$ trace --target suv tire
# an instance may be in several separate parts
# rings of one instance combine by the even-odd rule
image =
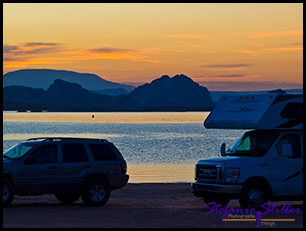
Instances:
[[[71,193],[56,193],[55,196],[61,203],[66,204],[71,204],[78,200],[80,198],[80,194],[79,193],[75,194]]]
[[[101,206],[105,205],[108,201],[110,196],[110,190],[108,185],[103,180],[96,178],[92,179],[91,179],[85,183],[81,196],[84,203],[89,206]]]
[[[3,207],[6,207],[10,205],[13,200],[14,196],[14,190],[10,182],[4,179],[3,180]]]

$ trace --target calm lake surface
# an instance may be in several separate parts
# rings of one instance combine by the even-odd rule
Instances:
[[[220,153],[220,146],[224,141],[229,148],[245,131],[239,130],[205,129],[203,123],[209,112],[101,112],[65,113],[51,112],[31,113],[3,112],[3,151],[18,143],[30,138],[37,137],[54,136],[77,137],[103,138],[115,144],[121,152],[128,164],[128,174],[131,176],[129,182],[133,183],[150,182],[192,182],[194,179],[194,167],[198,160],[216,155]]]

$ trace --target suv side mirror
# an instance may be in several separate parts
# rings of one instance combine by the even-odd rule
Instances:
[[[294,155],[292,153],[292,149],[291,144],[283,144],[282,148],[282,152],[283,156],[288,156],[286,157],[291,156]]]
[[[226,144],[224,143],[222,143],[221,148],[221,156],[224,156],[226,148]]]
[[[25,160],[25,164],[27,164],[28,165],[37,163],[37,158],[34,156],[30,156],[29,158]]]

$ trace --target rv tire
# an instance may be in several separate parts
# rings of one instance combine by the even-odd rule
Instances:
[[[262,209],[262,205],[266,203],[268,200],[267,195],[268,195],[266,190],[265,190],[264,186],[258,183],[250,183],[243,187],[241,193],[239,200],[239,203],[242,209],[244,209],[249,208],[249,209],[253,208],[257,210],[261,210]]]

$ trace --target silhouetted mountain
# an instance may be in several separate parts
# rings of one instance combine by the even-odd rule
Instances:
[[[139,106],[139,102],[128,95],[126,95],[120,94],[122,95],[117,95],[119,96],[112,97],[113,103],[113,107],[116,108],[124,109],[129,110],[134,110],[138,108]]]
[[[25,86],[33,88],[42,88],[46,91],[55,79],[61,79],[65,81],[78,83],[84,88],[91,91],[99,91],[107,89],[115,89],[122,88],[129,92],[136,88],[136,87],[107,81],[94,74],[83,73],[79,73],[75,72],[62,70],[40,69],[23,69],[25,70],[20,70],[6,73],[3,77],[3,87],[7,86],[16,85]]]
[[[58,78],[48,89],[43,100],[44,103],[51,105],[64,105],[84,107],[88,106],[103,107],[112,107],[112,102],[111,97],[107,95],[102,95],[97,93],[93,93],[86,89],[82,88],[82,86],[76,83],[71,83],[64,81]]]
[[[123,94],[126,95],[129,93],[128,91],[122,88],[117,88],[115,89],[107,89],[99,91],[91,91],[94,93],[98,93],[103,95],[116,96]]]
[[[13,102],[26,103],[40,103],[42,102],[42,98],[44,97],[46,93],[44,89],[34,89],[29,87],[21,86],[8,86],[3,88],[3,101]]]
[[[113,97],[107,95],[103,95],[89,91],[83,88],[78,83],[72,83],[57,79],[50,86],[46,92],[44,89],[35,89],[23,86],[8,86],[3,88],[3,101],[8,109],[19,109],[21,108],[12,108],[11,104],[16,105],[16,103],[28,104],[26,106],[31,108],[23,108],[21,109],[41,108],[41,109],[54,110],[58,109],[63,110],[86,110],[97,110],[126,109],[134,109],[138,107],[138,102],[128,96],[124,95]],[[53,107],[62,105],[66,107]],[[35,104],[34,106],[28,105],[29,104]]]
[[[146,84],[138,87],[132,91],[129,95],[134,99],[138,101],[141,107],[193,107],[214,106],[209,92],[206,87],[200,86],[195,82],[191,79],[184,75],[177,75],[171,78],[167,75],[165,75],[160,78],[153,80],[150,84]]]
[[[209,92],[206,88],[199,85],[186,76],[182,75],[178,75],[171,78],[168,76],[164,76],[151,82],[150,84],[146,84],[137,88],[127,95],[122,94],[118,96],[112,97],[92,92],[82,87],[80,84],[67,82],[60,79],[56,79],[45,92],[44,88],[36,89],[23,86],[8,86],[3,88],[3,110],[29,109],[33,109],[68,111],[77,111],[132,110],[196,110],[209,110],[213,105]]]

